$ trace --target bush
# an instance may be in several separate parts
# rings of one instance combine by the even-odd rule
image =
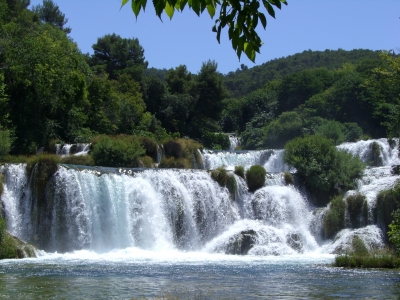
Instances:
[[[187,166],[184,168],[194,168],[196,164],[201,166],[202,162],[201,156],[198,149],[202,149],[202,145],[195,141],[188,139],[172,139],[167,141],[163,143],[165,157],[160,163],[159,167],[168,167],[169,163],[176,164],[169,158],[174,158],[183,162],[184,159],[185,163],[181,164],[181,166]]]
[[[262,166],[258,165],[254,165],[250,167],[250,168],[246,173],[246,179],[248,187],[250,192],[253,192],[260,188],[264,186],[266,178],[266,171]]]
[[[389,190],[385,190],[380,192],[377,197],[376,208],[376,222],[383,232],[385,234],[389,231],[389,224],[392,223],[393,219],[392,213],[396,210],[400,208],[400,184],[397,184],[395,187]]]
[[[146,152],[146,156],[148,156],[152,158],[153,160],[157,160],[158,152],[158,145],[155,139],[154,138],[146,137],[140,137],[139,139],[142,146],[145,150]]]
[[[145,149],[141,145],[140,141],[136,137],[130,136],[125,136],[124,135],[111,137],[109,136],[103,136],[97,137],[92,140],[93,149],[91,153],[96,165],[112,167],[138,167],[138,158],[144,154],[145,154]]]
[[[235,166],[235,168],[234,173],[238,176],[244,179],[245,178],[244,171],[244,167],[242,166]]]
[[[368,255],[369,253],[369,252],[363,240],[358,236],[354,236],[352,240],[352,245],[353,253],[357,255]]]
[[[377,142],[373,142],[370,146],[371,156],[370,166],[381,166],[383,165],[383,161],[381,155],[381,148],[380,146]]]
[[[329,209],[324,218],[323,223],[325,238],[330,239],[334,237],[337,233],[345,227],[345,215],[346,205],[341,197],[336,197],[331,200],[330,204]]]
[[[294,183],[293,177],[291,173],[287,172],[285,172],[284,175],[284,180],[286,185],[293,185]]]
[[[205,133],[204,131],[202,138],[202,142],[206,148],[213,149],[217,149],[226,150],[230,148],[230,142],[229,137],[227,134],[223,133],[215,133],[206,131]]]
[[[338,267],[357,268],[400,268],[400,258],[393,253],[389,250],[382,250],[380,251],[376,251],[370,254],[363,251],[360,253],[355,252],[347,254],[336,256],[335,259],[334,266]]]
[[[357,194],[349,196],[346,199],[347,205],[347,209],[349,216],[350,226],[353,228],[358,228],[366,226],[368,222],[368,204],[364,195],[357,193]]]
[[[87,154],[88,155],[74,155],[66,156],[61,158],[61,163],[66,164],[81,165],[90,166],[94,166],[95,164],[93,159],[92,156]]]
[[[356,184],[355,180],[361,177],[365,166],[360,159],[354,157],[348,153],[337,149],[331,140],[321,136],[305,136],[307,137],[293,139],[285,145],[284,161],[297,169],[297,174],[305,183],[310,192],[319,195],[331,196],[342,193],[347,190],[355,188]]]
[[[346,131],[346,127],[342,124],[340,122],[334,121],[327,121],[321,125],[316,129],[315,134],[321,136],[325,137],[329,139],[333,140],[334,144],[338,145],[342,143],[346,140],[345,131]]]
[[[211,175],[212,179],[216,181],[219,185],[223,187],[227,185],[228,175],[227,170],[223,167],[221,167],[211,171]]]
[[[191,162],[184,158],[166,157],[164,157],[159,164],[158,168],[169,168],[188,169],[192,167],[192,166]]]
[[[11,149],[12,141],[9,130],[0,130],[0,160],[1,160],[6,156],[8,155]]]
[[[154,161],[152,157],[148,156],[143,156],[139,158],[139,163],[141,167],[151,168],[154,167]]]
[[[391,224],[388,225],[390,230],[387,232],[390,242],[392,242],[394,244],[399,255],[400,253],[400,210],[398,209],[392,212],[392,220]]]

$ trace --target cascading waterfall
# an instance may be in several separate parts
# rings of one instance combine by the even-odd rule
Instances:
[[[248,192],[245,180],[235,175],[237,190],[232,196],[227,188],[218,186],[206,170],[149,169],[145,170],[78,168],[61,165],[47,184],[43,198],[36,199],[25,165],[3,165],[0,172],[5,174],[4,192],[1,199],[10,233],[47,251],[65,252],[84,249],[102,252],[131,247],[153,251],[172,249],[180,251],[202,251],[216,253],[262,255],[275,255],[316,252],[332,253],[346,249],[355,235],[361,237],[370,249],[383,247],[382,233],[377,226],[371,224],[366,227],[340,231],[334,241],[325,241],[322,236],[324,216],[328,208],[314,208],[297,188],[285,185],[282,172],[293,171],[282,162],[283,150],[233,152],[203,151],[204,169],[214,169],[224,165],[229,171],[239,164],[248,168],[254,164],[262,164],[269,172],[265,186],[253,193]],[[380,147],[384,166],[367,168],[355,191],[348,191],[347,196],[357,192],[365,195],[371,208],[379,191],[392,187],[400,176],[392,174],[390,165],[398,163],[397,151],[398,139],[391,147],[386,139],[374,140]],[[338,147],[362,157],[373,140],[368,143],[348,143]]]
[[[57,144],[55,145],[56,149],[56,155],[64,156],[73,155],[77,156],[84,155],[88,154],[90,150],[91,144],[89,143],[79,143],[77,144]]]
[[[232,134],[229,134],[230,147],[229,148],[230,151],[234,151],[240,144],[240,141],[238,137]]]

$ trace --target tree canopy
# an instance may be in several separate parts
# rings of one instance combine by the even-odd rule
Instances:
[[[260,2],[266,11],[271,17],[275,18],[275,8],[281,9],[282,4],[287,5],[287,1],[285,0],[225,0],[220,1],[216,0],[197,0],[193,1],[181,0],[154,0],[153,4],[156,11],[156,15],[161,19],[161,15],[164,11],[171,20],[175,11],[183,11],[187,4],[198,16],[206,10],[212,19],[218,9],[219,11],[219,17],[215,20],[215,24],[212,29],[216,33],[216,37],[219,43],[222,29],[228,26],[228,35],[234,49],[240,59],[242,53],[244,52],[249,59],[254,62],[256,56],[256,52],[260,53],[260,48],[262,45],[262,41],[256,31],[259,22],[265,30],[267,23],[266,15],[261,11]],[[136,18],[141,10],[146,8],[147,0],[131,0],[131,6]],[[121,7],[127,4],[130,0],[122,0]]]

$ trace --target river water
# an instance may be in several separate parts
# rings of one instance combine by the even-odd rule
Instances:
[[[87,251],[80,251],[69,254],[49,254],[36,259],[8,260],[2,261],[0,265],[0,297],[6,299],[120,299],[176,297],[180,299],[334,299],[339,298],[358,299],[398,299],[400,295],[400,275],[399,271],[385,270],[345,269],[332,267],[333,255],[311,254],[261,257],[257,256],[238,256],[198,253],[166,252],[156,254],[133,248],[104,254],[97,254]]]

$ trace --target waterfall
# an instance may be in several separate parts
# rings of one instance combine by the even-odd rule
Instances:
[[[229,148],[230,151],[234,151],[240,144],[240,141],[238,137],[232,134],[229,134],[230,147]]]
[[[152,251],[161,251],[168,249],[179,251],[202,251],[214,253],[264,255],[276,255],[314,252],[327,253],[336,253],[348,248],[354,236],[361,237],[370,249],[381,248],[384,244],[381,230],[370,219],[368,226],[355,229],[343,229],[332,241],[323,239],[323,221],[329,207],[313,207],[300,188],[285,184],[283,172],[295,171],[283,163],[283,150],[240,151],[228,152],[203,150],[203,170],[147,169],[140,170],[119,168],[79,167],[59,165],[56,172],[47,183],[43,195],[38,195],[34,188],[34,172],[28,175],[24,164],[7,164],[0,167],[0,173],[5,174],[4,189],[1,200],[9,232],[24,241],[31,242],[41,249],[52,252],[66,252],[85,249],[100,253],[130,247]],[[398,164],[398,139],[394,140],[395,146],[385,139],[342,144],[338,147],[369,161],[368,150],[374,142],[379,146],[383,166],[367,168],[356,190],[347,192],[345,197],[357,193],[365,195],[371,210],[375,207],[378,193],[395,185],[400,177],[392,173],[391,164]],[[232,195],[226,187],[219,186],[205,169],[214,169],[224,165],[229,171],[240,165],[248,168],[254,164],[263,165],[268,171],[265,186],[253,193],[249,193],[245,179],[235,175],[236,189]]]
[[[400,165],[399,152],[399,139],[394,139],[390,140],[385,138],[373,140],[365,140],[359,141],[355,143],[345,143],[338,146],[338,148],[346,151],[350,153],[354,156],[359,157],[363,162],[368,163],[374,160],[373,155],[373,145],[377,145],[379,148],[379,155],[380,165],[385,166],[396,165]]]
[[[227,152],[225,151],[207,150],[203,150],[202,157],[205,169],[215,169],[219,167],[225,166],[227,170],[234,170],[235,166],[244,166],[246,169],[255,164],[263,165],[267,162],[269,157],[274,153],[274,150],[248,151],[231,151]]]
[[[57,144],[55,145],[56,149],[56,155],[64,156],[73,155],[77,156],[89,154],[88,153],[90,150],[91,144],[89,143],[79,143],[77,144]]]

